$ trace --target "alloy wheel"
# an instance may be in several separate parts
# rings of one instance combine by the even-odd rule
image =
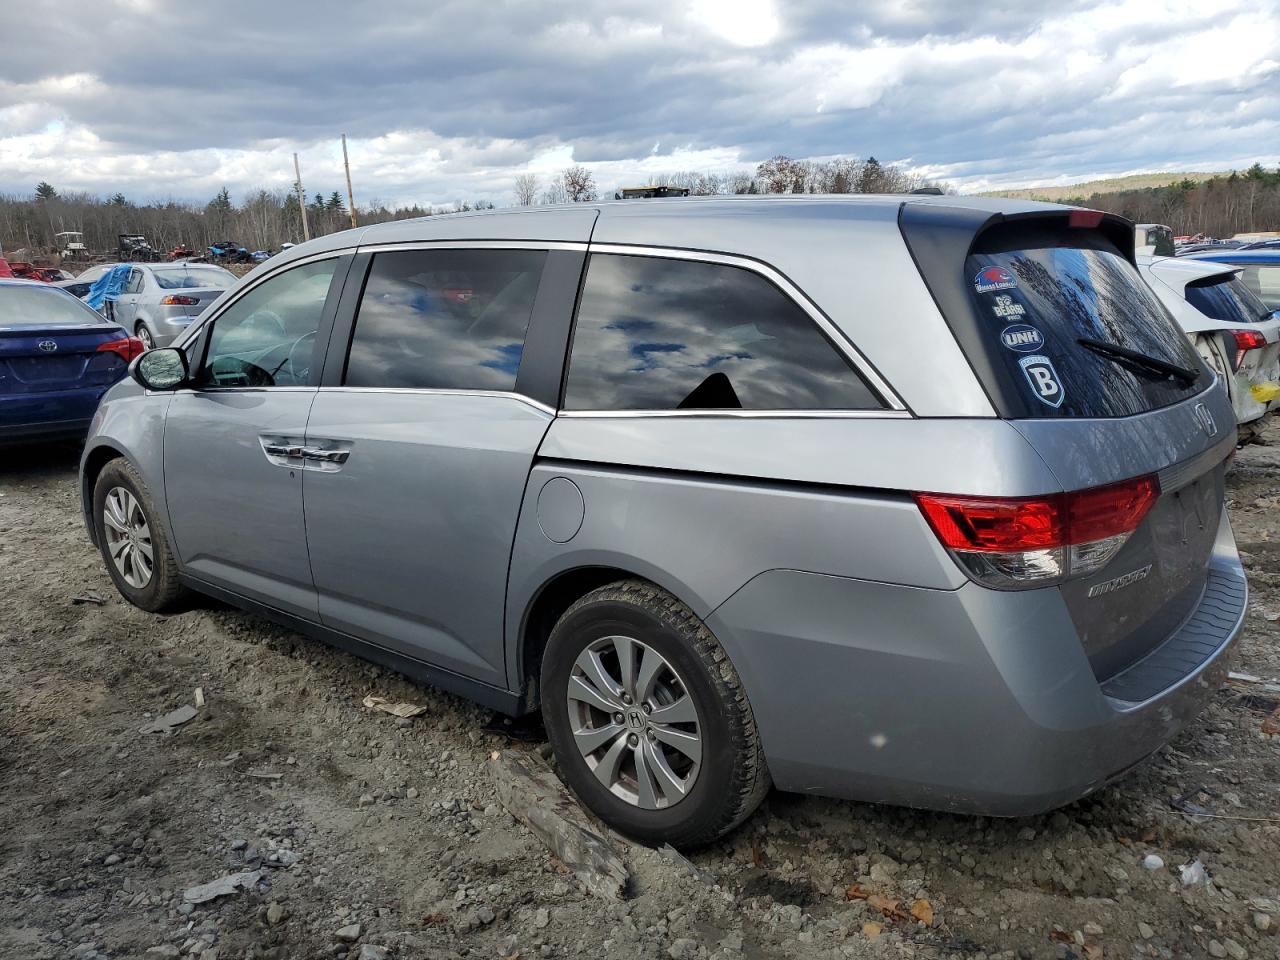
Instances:
[[[591,643],[576,659],[568,680],[568,713],[575,744],[594,776],[615,796],[643,810],[668,808],[688,795],[698,775],[702,758],[701,724],[690,691],[673,666],[658,651],[633,637],[608,636]]]
[[[148,350],[155,348],[154,340],[148,328],[144,325],[139,324],[136,332],[138,337],[142,342],[145,349]]]
[[[109,554],[119,573],[129,585],[137,589],[145,588],[152,578],[154,567],[154,551],[148,521],[136,497],[126,487],[116,486],[108,492],[104,502],[103,513],[104,529]]]

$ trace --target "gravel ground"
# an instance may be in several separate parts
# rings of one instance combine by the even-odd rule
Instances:
[[[1280,942],[1280,736],[1280,694],[1239,682],[1219,692],[1208,711],[1164,751],[1116,786],[1053,814],[1018,821],[954,816],[773,793],[757,815],[722,843],[692,855],[700,876],[639,847],[626,847],[635,889],[622,904],[597,900],[498,806],[484,767],[489,751],[538,749],[503,736],[486,711],[210,601],[169,619],[150,616],[119,600],[81,526],[72,448],[0,450],[0,958],[177,957],[489,957],[695,958],[850,957],[1279,957]],[[1275,618],[1280,611],[1280,445],[1243,450],[1229,479],[1232,516],[1251,572],[1253,602],[1236,669],[1267,678],[1280,677]],[[246,871],[247,888],[199,905],[184,903],[184,889]],[[194,700],[198,687],[206,705],[172,735],[139,732],[147,722]],[[424,704],[426,715],[405,721],[361,707],[366,694]],[[1181,867],[1196,860],[1206,878],[1184,886]],[[1197,817],[1174,808],[1178,797],[1211,815]],[[72,603],[90,594],[106,603]]]

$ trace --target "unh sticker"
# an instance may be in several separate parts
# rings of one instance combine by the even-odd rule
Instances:
[[[992,265],[981,270],[974,278],[974,285],[977,293],[987,293],[1017,287],[1017,281],[1013,274],[1003,267]]]
[[[1034,354],[1019,359],[1019,365],[1034,393],[1040,401],[1054,408],[1060,407],[1064,398],[1064,391],[1055,369],[1050,359],[1044,355]]]
[[[1000,335],[1001,342],[1006,348],[1021,353],[1030,353],[1042,348],[1044,344],[1044,338],[1040,331],[1034,327],[1024,324],[1014,324],[1004,328]]]
[[[1002,294],[995,297],[992,308],[995,315],[999,318],[1007,320],[1014,320],[1023,317],[1027,311],[1008,294]]]

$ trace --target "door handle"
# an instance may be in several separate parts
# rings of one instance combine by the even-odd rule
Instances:
[[[324,463],[328,463],[340,465],[345,463],[350,455],[350,450],[344,449],[326,449],[314,447],[302,447],[299,455],[304,459]]]
[[[262,447],[265,453],[269,456],[296,458],[304,457],[306,448],[294,445],[289,445],[265,442],[264,440]]]

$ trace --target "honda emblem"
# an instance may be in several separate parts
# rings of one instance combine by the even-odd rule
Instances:
[[[43,340],[38,343],[38,348],[42,351],[47,353],[54,352],[59,348],[56,342],[51,340]]]
[[[1201,402],[1196,404],[1194,411],[1195,417],[1207,436],[1212,437],[1217,433],[1217,425],[1214,417],[1205,404]]]

